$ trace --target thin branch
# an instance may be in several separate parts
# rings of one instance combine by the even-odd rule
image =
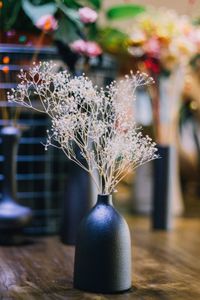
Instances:
[[[41,63],[35,66],[27,73],[22,71],[20,74],[21,82],[16,89],[9,93],[8,100],[46,114],[51,118],[51,133],[47,132],[47,142],[45,147],[52,146],[61,149],[68,158],[89,173],[98,189],[99,193],[112,193],[115,189],[116,185],[125,177],[130,168],[135,168],[148,161],[157,158],[156,149],[155,145],[148,136],[143,136],[132,119],[127,117],[127,111],[135,97],[136,87],[150,85],[154,81],[145,74],[137,72],[134,76],[132,72],[119,82],[114,81],[104,89],[95,87],[90,80],[85,76],[73,77],[65,71],[59,72],[54,72],[54,65],[51,63]],[[41,108],[35,105],[34,98],[38,98]]]

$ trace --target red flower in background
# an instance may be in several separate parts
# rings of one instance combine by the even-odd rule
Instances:
[[[150,73],[154,73],[156,74],[160,73],[160,67],[159,62],[152,58],[147,58],[144,62],[145,65],[148,70],[152,72]]]

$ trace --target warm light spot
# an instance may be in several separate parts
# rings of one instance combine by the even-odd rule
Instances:
[[[3,58],[3,62],[4,64],[8,64],[10,61],[10,60],[9,56],[4,56]]]
[[[8,66],[4,66],[2,69],[2,70],[6,75],[9,71],[9,67]]]
[[[198,108],[198,103],[197,105],[196,101],[192,101],[190,104],[190,108],[193,110],[197,110]]]
[[[0,1],[0,10],[3,6],[3,3],[4,2]]]
[[[51,25],[51,20],[49,17],[45,22],[44,26],[44,30],[47,31],[49,31],[51,29],[52,23]]]

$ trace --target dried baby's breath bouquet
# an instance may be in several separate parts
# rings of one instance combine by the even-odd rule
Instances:
[[[48,114],[52,120],[51,129],[47,132],[48,136],[46,146],[46,150],[50,145],[62,149],[68,158],[73,161],[89,173],[92,177],[98,188],[99,193],[104,194],[110,194],[115,191],[116,186],[130,170],[139,166],[158,157],[155,145],[148,136],[143,136],[137,127],[133,119],[127,116],[127,109],[133,101],[137,87],[145,86],[150,84],[154,81],[145,74],[141,73],[132,74],[125,76],[124,80],[118,82],[114,81],[104,89],[93,85],[92,81],[84,75],[77,77],[73,77],[66,71],[56,72],[56,66],[50,62],[44,62],[34,66],[27,72],[21,71],[19,77],[21,81],[19,85],[8,94],[8,100],[36,110]],[[40,99],[40,107],[37,103]]]

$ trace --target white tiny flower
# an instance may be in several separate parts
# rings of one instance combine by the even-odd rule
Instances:
[[[154,80],[143,73],[138,72],[134,75],[132,72],[119,82],[114,81],[104,89],[96,87],[85,75],[72,77],[67,71],[56,72],[56,66],[51,62],[40,62],[38,65],[34,64],[27,74],[22,70],[20,77],[21,81],[17,88],[8,93],[8,100],[34,109],[38,111],[46,112],[50,117],[52,122],[50,131],[47,129],[47,141],[45,146],[45,150],[51,145],[62,149],[68,157],[89,172],[94,179],[93,172],[98,172],[100,178],[104,177],[105,187],[96,182],[100,193],[112,193],[118,183],[126,173],[130,171],[131,166],[134,168],[150,160],[157,158],[155,143],[147,135],[145,138],[136,126],[134,120],[127,119],[127,109],[134,101],[136,87],[152,84]],[[41,100],[42,107],[38,108],[34,101],[35,97]],[[86,163],[83,163],[82,155]]]

